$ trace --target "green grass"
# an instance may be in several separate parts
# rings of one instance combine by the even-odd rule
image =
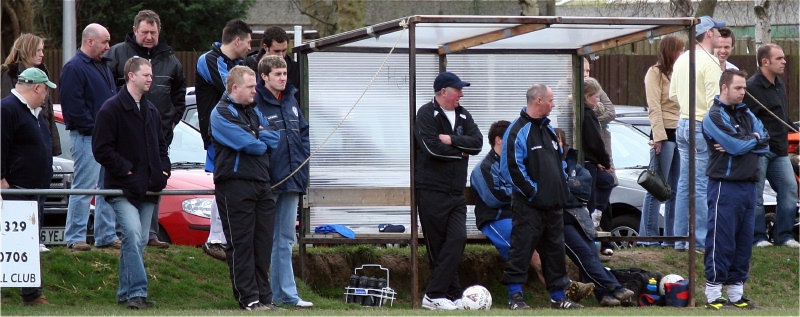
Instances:
[[[166,250],[148,249],[145,256],[149,281],[149,297],[158,302],[157,307],[140,311],[129,310],[117,305],[115,298],[117,285],[118,252],[109,250],[77,252],[57,246],[42,256],[42,268],[46,295],[51,305],[36,307],[21,307],[18,289],[2,289],[1,315],[169,315],[186,316],[209,315],[253,315],[239,309],[233,298],[227,265],[204,254],[201,249],[174,246]],[[398,289],[398,298],[392,307],[366,308],[344,303],[341,292],[346,280],[339,285],[308,285],[298,281],[300,296],[315,303],[315,309],[290,309],[279,315],[318,316],[432,315],[465,316],[508,315],[575,315],[575,311],[568,312],[545,309],[522,313],[505,310],[506,290],[497,280],[484,283],[495,295],[494,308],[489,311],[434,312],[410,309],[409,289]],[[754,250],[751,266],[751,277],[745,287],[746,295],[763,308],[754,315],[800,315],[799,258],[797,249],[774,247]],[[675,273],[688,272],[687,253],[679,253],[672,250],[633,249],[617,252],[608,266],[617,267],[640,267],[654,271]],[[386,249],[367,246],[309,248],[312,255],[327,258],[342,255],[348,262],[365,263],[378,263],[386,257],[408,256],[409,248],[396,248]],[[580,315],[624,315],[647,316],[666,315],[677,316],[718,314],[699,308],[633,307],[629,308],[599,308],[594,300],[584,300],[583,304],[590,306]],[[537,283],[526,285],[526,297],[531,307],[547,307],[546,291]],[[475,258],[496,257],[496,251],[487,246],[469,246],[465,252]],[[697,302],[702,304],[703,266],[701,255],[697,262],[698,284],[696,288]],[[754,311],[725,310],[724,315],[752,316]],[[421,260],[425,256],[424,247],[420,252]],[[648,254],[646,258],[641,257],[644,251]],[[311,268],[311,274],[319,273]]]

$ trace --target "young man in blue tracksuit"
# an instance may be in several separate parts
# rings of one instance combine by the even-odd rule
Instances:
[[[256,85],[255,72],[244,66],[234,66],[226,77],[226,92],[210,115],[210,135],[216,150],[214,160],[215,164],[214,177],[216,201],[224,235],[227,241],[226,257],[230,270],[234,296],[242,309],[257,311],[273,311],[282,310],[273,304],[269,275],[275,212],[275,202],[272,194],[269,174],[270,154],[267,149],[276,149],[280,133],[271,127],[253,105]]]
[[[299,307],[312,307],[313,303],[300,298],[297,291],[292,264],[292,252],[295,236],[295,226],[299,200],[307,185],[309,172],[308,164],[303,165],[310,154],[309,127],[295,98],[296,88],[288,82],[287,64],[283,57],[275,55],[265,55],[257,65],[259,79],[255,101],[258,109],[271,126],[275,126],[282,133],[277,148],[270,156],[270,179],[276,204],[275,227],[273,234],[272,263],[270,275],[274,303]]]
[[[705,293],[707,300],[706,308],[717,310],[730,306],[747,309],[756,308],[743,294],[743,286],[748,277],[754,237],[754,210],[756,202],[756,185],[759,173],[759,157],[769,152],[769,136],[762,123],[750,112],[745,104],[741,103],[745,95],[746,73],[733,70],[725,70],[720,79],[720,93],[705,116],[703,122],[703,133],[709,149],[714,148],[710,153],[706,174],[709,178],[707,190],[708,216],[705,256],[705,268],[706,282]],[[722,296],[722,285],[727,285],[728,300]]]

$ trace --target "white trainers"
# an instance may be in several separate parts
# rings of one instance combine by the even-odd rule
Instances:
[[[596,229],[599,228],[600,228],[600,222],[602,218],[602,211],[598,210],[594,210],[591,214],[592,220],[593,220],[593,224]]]
[[[457,310],[463,310],[465,309],[461,298],[452,301],[454,305],[455,305]]]
[[[770,247],[774,245],[770,242],[765,240],[763,240],[758,242],[754,245],[757,247],[763,248],[766,247]]]
[[[45,253],[50,252],[50,248],[49,250],[44,244],[40,244],[39,247],[40,253]]]
[[[785,246],[791,248],[800,248],[800,243],[797,241],[793,239],[787,241],[780,245]]]
[[[452,301],[446,298],[431,298],[425,295],[422,301],[422,307],[426,309],[433,310],[457,310],[458,308]]]
[[[296,303],[294,305],[295,307],[299,307],[304,308],[313,307],[313,303],[308,301],[305,301],[301,299]]]

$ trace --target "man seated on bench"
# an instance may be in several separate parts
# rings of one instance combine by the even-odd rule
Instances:
[[[510,247],[510,238],[512,225],[511,212],[511,185],[506,183],[500,175],[499,164],[499,154],[502,148],[502,137],[510,123],[509,121],[501,120],[493,123],[490,127],[488,138],[491,150],[487,155],[473,170],[471,176],[471,189],[476,192],[475,210],[476,226],[491,241],[503,258],[507,260]],[[572,300],[577,302],[591,294],[594,289],[594,283],[583,283],[572,281],[565,294]],[[534,252],[530,262],[536,271],[540,281],[545,284],[541,263],[538,252]]]

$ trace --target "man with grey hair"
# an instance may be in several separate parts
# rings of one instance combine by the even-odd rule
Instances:
[[[94,23],[89,25],[83,30],[81,46],[74,56],[65,64],[61,72],[59,89],[63,114],[66,128],[69,132],[72,145],[71,151],[74,161],[74,179],[72,185],[72,189],[94,189],[103,187],[103,170],[94,157],[91,147],[96,114],[104,102],[118,93],[113,75],[107,65],[109,59],[102,56],[109,49],[110,35],[107,29],[101,25]],[[91,195],[70,195],[65,232],[65,238],[69,248],[86,252],[92,248],[86,243],[87,227],[90,210]],[[102,195],[97,195],[94,217],[94,230],[95,246],[102,248],[111,247],[119,249],[122,244],[115,231],[115,214]]]
[[[507,307],[511,310],[527,310],[532,309],[523,301],[522,284],[527,280],[530,260],[534,249],[538,251],[543,264],[543,271],[551,301],[551,307],[557,309],[577,309],[583,307],[565,296],[564,290],[569,284],[566,269],[563,224],[563,208],[565,208],[568,191],[565,172],[563,168],[562,150],[555,131],[550,124],[549,114],[554,106],[552,89],[542,84],[534,84],[526,93],[527,105],[520,113],[520,117],[513,122],[503,137],[503,148],[500,157],[500,172],[504,180],[512,186],[512,222],[511,243],[507,265],[501,282],[508,287],[510,299]]]
[[[152,102],[159,111],[160,115],[159,121],[161,130],[168,148],[172,142],[174,126],[179,123],[185,110],[185,92],[186,84],[182,65],[164,39],[160,38],[161,21],[158,15],[150,10],[141,10],[134,19],[133,32],[128,34],[125,41],[112,46],[105,56],[111,59],[109,66],[116,79],[117,86],[123,86],[127,77],[124,71],[125,62],[133,56],[138,56],[151,61],[154,84],[146,93],[148,100]],[[158,220],[158,207],[156,207],[151,221],[148,245],[153,247],[168,248],[170,243],[159,241],[158,236],[159,225]]]
[[[434,310],[453,310],[463,308],[460,303],[463,291],[459,283],[457,271],[466,242],[466,200],[464,193],[466,186],[469,155],[478,155],[482,148],[483,136],[470,114],[459,102],[463,94],[462,89],[471,85],[450,72],[442,72],[436,78],[433,86],[435,93],[433,100],[420,107],[417,113],[415,128],[416,149],[415,182],[418,211],[427,246],[429,263],[432,270],[422,302],[423,308]]]

